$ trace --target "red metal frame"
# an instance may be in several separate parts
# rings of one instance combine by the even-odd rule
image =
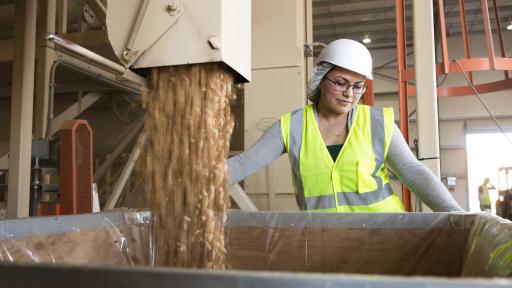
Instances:
[[[93,144],[93,136],[91,128],[86,120],[69,120],[64,123],[59,131],[60,155],[59,159],[60,165],[59,185],[60,195],[60,207],[62,215],[86,213],[92,213],[93,209],[93,194],[92,190],[93,168],[93,154],[92,150]]]
[[[407,68],[406,42],[405,19],[405,6],[404,0],[396,0],[396,23],[397,31],[396,31],[397,47],[398,80],[399,100],[399,113],[400,129],[406,142],[409,143],[409,137],[407,101],[407,92],[408,84],[405,75]],[[410,212],[412,211],[411,202],[411,196],[410,192],[406,186],[402,184],[402,200],[405,210]]]
[[[503,39],[501,24],[499,20],[500,19],[498,9],[498,5],[496,0],[493,0],[493,9],[496,21],[496,25],[498,38],[500,46],[501,57],[505,58],[506,54]],[[504,75],[507,80],[509,77],[509,71],[504,71]]]
[[[439,22],[441,37],[442,60],[443,66],[443,74],[447,74],[449,65],[448,52],[447,42],[446,35],[446,31],[444,7],[444,0],[438,0],[438,12]]]
[[[489,62],[492,70],[496,69],[495,68],[495,60],[494,45],[492,39],[492,32],[490,22],[488,9],[487,0],[481,0],[481,7],[483,15],[483,23],[486,39],[488,54]]]
[[[363,96],[363,104],[371,106],[375,105],[374,104],[374,89],[373,80],[366,80],[365,83],[367,85],[367,89]]]
[[[500,22],[498,4],[496,0],[493,0],[493,8],[496,21],[497,33],[500,46],[501,57],[496,57],[494,51],[492,30],[491,28],[487,0],[481,0],[481,4],[487,49],[488,58],[470,58],[470,50],[468,40],[468,35],[464,7],[464,0],[459,0],[460,17],[462,36],[462,40],[464,47],[464,59],[450,61],[447,45],[444,6],[444,0],[438,0],[438,5],[442,58],[442,63],[436,64],[436,75],[469,72],[469,78],[471,83],[473,83],[472,71],[504,70],[505,75],[505,79],[488,83],[474,85],[476,90],[480,93],[486,93],[504,90],[512,88],[512,80],[509,75],[509,70],[512,70],[512,58],[507,58],[504,45]],[[409,138],[408,131],[408,122],[407,97],[415,95],[415,88],[406,81],[414,80],[414,70],[411,68],[407,68],[405,22],[405,9],[404,0],[395,0],[396,10],[396,32],[398,67],[398,85],[400,116],[400,128],[407,143]],[[469,86],[445,87],[437,87],[437,95],[440,97],[457,96],[472,96],[474,93],[473,89]],[[403,185],[402,194],[404,205],[407,211],[411,211],[410,193]]]
[[[460,14],[461,30],[463,39],[464,51],[464,55],[465,59],[469,59],[470,58],[470,54],[468,37],[466,20],[465,13],[465,9],[464,0],[459,0],[459,10]],[[473,76],[471,72],[470,71],[469,76],[470,81],[473,85]]]

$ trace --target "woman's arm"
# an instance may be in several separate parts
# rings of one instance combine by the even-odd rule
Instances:
[[[434,211],[438,212],[457,211],[465,211],[458,204],[443,184],[428,168],[416,159],[403,137],[398,127],[395,124],[394,127],[386,162],[394,173],[397,175],[401,182],[405,184],[417,197]]]
[[[236,183],[244,179],[261,168],[269,164],[280,156],[285,152],[285,147],[282,138],[280,120],[279,120],[265,132],[265,133],[254,145],[244,152],[229,158],[227,162],[230,184]]]

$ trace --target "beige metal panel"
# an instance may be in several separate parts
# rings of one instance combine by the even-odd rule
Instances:
[[[32,124],[34,81],[35,59],[35,44],[37,1],[17,1],[15,9],[16,21],[15,26],[13,70],[11,114],[9,173],[7,211],[7,217],[12,218],[26,217],[29,215],[30,183],[30,165],[32,134]]]
[[[40,2],[40,11],[38,19],[38,24],[39,28],[36,41],[36,80],[34,123],[34,138],[39,139],[45,137],[48,123],[49,101],[50,85],[55,84],[50,82],[52,65],[57,58],[50,47],[53,47],[53,43],[47,43],[46,38],[47,33],[55,33],[56,15],[56,0],[45,0]]]
[[[275,205],[273,205],[279,209],[277,210],[294,211],[298,211],[298,208],[295,197],[294,195],[276,195],[275,200]]]
[[[0,62],[3,62],[12,61],[13,57],[13,40],[11,39],[7,39],[3,40],[0,40]]]
[[[255,195],[251,195],[251,199],[256,206],[260,211],[274,210],[287,211],[298,211],[298,207],[294,195],[276,195],[271,201],[268,196],[269,195],[263,194],[257,194]],[[277,207],[273,209],[271,207]]]
[[[122,63],[128,67],[162,35],[182,15],[184,10],[180,1],[174,1],[156,0],[152,1],[130,0],[117,1],[115,0],[109,0],[107,5],[106,24],[109,39],[115,53]]]
[[[221,13],[222,28],[221,39],[222,43],[221,44],[222,60],[248,81],[251,80],[251,10],[251,1],[231,0],[224,0]]]
[[[416,99],[417,105],[419,159],[428,158],[422,162],[436,175],[440,177],[439,148],[439,134],[438,130],[436,77],[435,64],[435,50],[433,12],[433,4],[431,1],[413,0],[413,16],[415,70],[417,95]]]
[[[293,110],[303,107],[305,102],[305,91],[303,83],[303,67],[286,68],[259,70],[253,71],[253,80],[249,83],[245,85],[245,121],[244,126],[246,130],[245,139],[246,148],[250,147],[268,128],[284,114]]]
[[[260,138],[267,129],[284,114],[303,107],[306,102],[305,93],[306,72],[303,50],[303,45],[310,29],[305,28],[312,23],[306,21],[306,15],[311,12],[311,1],[289,0],[274,1],[270,0],[252,1],[252,56],[253,66],[252,83],[246,84],[244,109],[245,119],[245,150]],[[260,210],[290,210],[290,206],[296,206],[294,198],[290,166],[288,158],[284,156],[246,179],[245,184],[245,190]]]
[[[452,195],[462,208],[469,210],[469,200],[467,174],[467,151],[465,148],[465,144],[466,134],[464,121],[460,120],[458,121],[440,121],[440,144],[441,148],[440,152],[441,168],[441,175],[444,177],[449,176],[453,176],[457,177],[457,185],[453,188]]]
[[[440,121],[439,129],[440,133],[440,143],[441,149],[446,148],[461,148],[465,147],[465,128],[464,121]]]
[[[269,209],[269,204],[268,195],[262,194],[260,195],[250,195],[251,200],[252,200],[256,207],[259,211],[268,211]]]
[[[459,205],[468,212],[470,210],[469,199],[469,194],[468,179],[466,178],[458,177],[457,180],[457,184],[451,194]]]
[[[8,169],[9,165],[9,162],[8,153],[1,155],[0,158],[0,169]],[[5,148],[8,147],[8,143],[6,143],[0,142],[0,151],[9,149],[7,148]],[[3,146],[7,146],[5,147]]]
[[[452,195],[459,204],[462,207],[467,210],[469,209],[469,203],[468,205],[469,198],[467,182],[467,151],[463,146],[462,148],[442,149],[441,152],[441,170],[443,177],[450,176],[457,177],[457,183],[452,194]]]
[[[135,25],[139,10],[139,5],[146,2],[138,0],[110,0],[107,9],[107,27],[109,39],[118,58],[123,59],[127,46],[133,51],[138,50],[131,59],[125,59],[124,64],[129,65],[137,59],[132,67],[149,67],[211,62],[224,62],[232,68],[244,78],[250,81],[251,21],[251,5],[249,0],[219,0],[155,1],[148,4],[146,12],[141,14],[142,18],[140,25]],[[177,14],[169,13],[173,2],[182,8],[183,14]]]
[[[282,210],[282,207],[278,206],[276,195],[281,194],[294,195],[293,186],[292,186],[290,165],[287,156],[282,156],[271,164],[247,178],[245,182],[245,191],[252,200],[258,205],[255,199],[262,198],[266,199],[266,208],[260,208],[260,210]]]
[[[14,17],[15,13],[15,7],[14,2],[16,1],[3,1],[1,5],[0,14],[0,30],[5,31],[12,31],[14,27],[14,23],[15,21]],[[7,3],[10,2],[12,3]]]
[[[445,149],[441,150],[441,157],[442,171],[444,176],[457,176],[455,177],[465,178],[467,173],[467,156],[466,149],[463,147],[457,148]]]
[[[304,2],[305,26],[304,24],[305,30],[305,43],[313,43],[313,10],[312,1],[314,0],[305,0]],[[305,84],[310,77],[311,79],[312,69],[316,61],[314,61],[313,57],[309,57],[306,59],[305,66],[305,71],[306,69],[305,78]]]
[[[279,119],[281,115],[304,106],[304,97],[303,72],[302,67],[287,68],[257,70],[253,71],[253,81],[246,85],[245,95],[245,137],[246,149],[259,139],[268,128]],[[293,193],[293,187],[291,181],[291,172],[287,156],[281,158],[245,180],[245,190],[250,196],[253,194],[268,194],[271,199],[275,193]],[[275,210],[281,209],[271,201],[268,209]]]
[[[57,0],[57,8],[56,13],[57,21],[57,25],[56,29],[58,34],[63,34],[67,32],[68,12],[68,0]]]
[[[252,2],[252,61],[253,69],[267,68],[272,67],[302,66],[304,61],[303,50],[305,33],[304,2],[296,0],[257,0]]]

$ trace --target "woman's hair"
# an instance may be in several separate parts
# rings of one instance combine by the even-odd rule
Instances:
[[[309,81],[308,80],[307,95],[308,99],[315,104],[317,104],[320,98],[321,92],[319,87],[322,80],[325,76],[331,69],[336,66],[332,64],[327,62],[320,62],[314,67],[312,71],[312,75]]]

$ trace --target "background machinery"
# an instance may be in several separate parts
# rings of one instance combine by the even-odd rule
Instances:
[[[501,167],[498,171],[499,175],[498,182],[498,190],[499,194],[496,203],[496,215],[506,219],[512,220],[512,167]]]

